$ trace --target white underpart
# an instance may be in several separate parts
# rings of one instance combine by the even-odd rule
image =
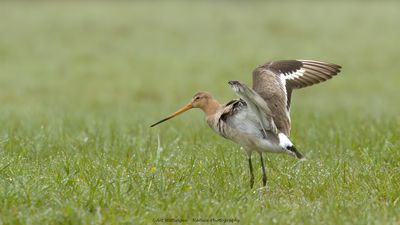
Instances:
[[[279,144],[282,148],[286,149],[286,148],[294,145],[292,143],[285,134],[281,133],[278,134],[279,140]]]
[[[290,73],[281,73],[281,78],[283,74],[283,76],[285,79],[286,80],[291,80],[295,79],[304,75],[305,69],[303,68],[300,69]]]
[[[266,118],[266,115],[270,117],[271,113],[270,109],[263,98],[256,93],[255,91],[251,89],[246,86],[242,87],[243,90],[239,87],[234,86],[234,89],[239,97],[245,101],[250,109],[256,116],[259,123],[264,132],[271,130],[275,132],[277,132],[276,126],[273,120],[272,119],[270,120]]]

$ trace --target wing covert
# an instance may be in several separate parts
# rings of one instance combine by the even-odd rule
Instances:
[[[313,85],[327,80],[338,74],[340,72],[341,66],[334,64],[320,61],[310,60],[280,60],[276,61],[271,61],[257,67],[253,72],[253,89],[266,101],[274,115],[274,120],[279,130],[280,130],[289,136],[290,128],[290,119],[289,114],[291,99],[291,94],[293,89],[298,89]]]

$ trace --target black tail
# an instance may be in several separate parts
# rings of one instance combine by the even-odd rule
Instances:
[[[304,157],[296,148],[294,145],[293,146],[287,147],[287,149],[295,154],[298,159],[303,159]]]

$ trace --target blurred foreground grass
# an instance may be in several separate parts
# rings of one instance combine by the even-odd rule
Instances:
[[[181,218],[190,221],[194,218],[237,218],[244,224],[256,223],[301,224],[319,223],[330,224],[399,224],[400,157],[399,148],[400,118],[398,62],[400,55],[398,44],[399,2],[354,2],[242,3],[148,2],[89,3],[65,2],[12,3],[2,2],[0,8],[0,31],[0,222],[19,224],[91,223],[96,224],[132,223],[136,224],[153,223],[156,218]],[[309,160],[302,163],[283,155],[269,155],[267,161],[269,181],[267,189],[248,190],[248,170],[245,158],[239,147],[215,135],[206,127],[200,111],[194,111],[154,129],[148,129],[149,125],[186,103],[196,91],[207,90],[223,102],[235,97],[226,82],[230,80],[241,80],[251,85],[251,69],[267,60],[292,58],[318,59],[343,65],[343,72],[328,83],[295,92],[292,105],[293,139]],[[262,185],[258,169],[256,187]]]

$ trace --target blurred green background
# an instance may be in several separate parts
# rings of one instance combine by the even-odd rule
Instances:
[[[202,2],[119,2],[113,3],[101,2],[71,3],[65,2],[3,3],[0,8],[2,17],[0,43],[0,84],[2,112],[18,113],[27,111],[47,114],[49,110],[59,113],[72,111],[83,112],[101,112],[130,113],[134,116],[145,116],[145,121],[154,121],[154,116],[168,112],[185,103],[199,90],[207,90],[223,102],[235,97],[226,82],[235,79],[251,84],[251,71],[258,65],[273,59],[319,59],[343,65],[343,72],[332,82],[296,92],[294,97],[293,112],[309,109],[321,110],[327,113],[348,112],[359,114],[385,114],[396,115],[399,111],[399,104],[392,100],[398,99],[399,71],[398,27],[399,15],[396,2],[283,2],[250,2]]]
[[[0,220],[5,223],[39,224],[75,223],[153,223],[152,219],[184,216],[238,218],[244,223],[315,223],[322,220],[333,224],[348,223],[398,223],[398,189],[399,157],[398,148],[400,63],[399,38],[400,4],[395,1],[322,1],[271,2],[123,1],[114,2],[98,1],[44,1],[32,2],[0,2],[0,153],[1,157]],[[283,156],[271,156],[266,167],[272,166],[268,194],[247,190],[248,172],[244,155],[237,147],[214,135],[204,123],[202,112],[195,110],[153,129],[147,127],[187,103],[195,92],[208,91],[223,103],[236,97],[227,84],[228,80],[239,80],[251,85],[251,72],[259,64],[276,59],[315,59],[339,64],[344,68],[337,77],[325,83],[293,92],[292,104],[293,137],[311,161],[293,171],[294,160]],[[321,175],[324,171],[337,177],[326,176],[326,184]],[[199,174],[193,178],[183,178],[188,174]],[[158,135],[162,144],[157,144]]]

